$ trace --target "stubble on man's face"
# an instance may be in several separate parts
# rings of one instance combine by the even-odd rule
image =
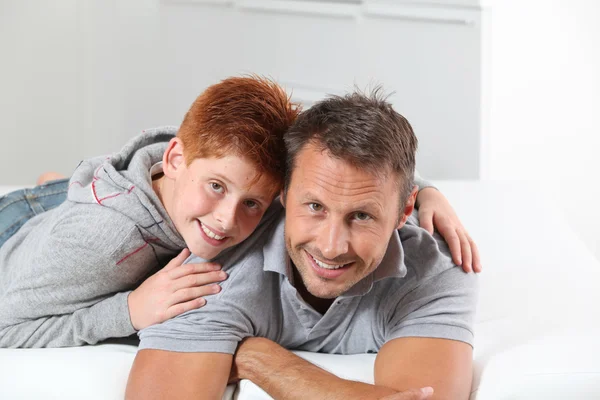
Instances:
[[[284,200],[286,208],[286,219],[285,240],[288,253],[308,292],[317,298],[330,299],[340,296],[375,270],[383,258],[399,216],[399,198],[397,182],[390,176],[378,175],[359,169],[344,161],[333,157],[309,143],[298,155],[290,184]]]

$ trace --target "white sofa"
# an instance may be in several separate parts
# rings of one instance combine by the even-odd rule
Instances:
[[[600,399],[600,264],[569,227],[563,214],[543,188],[526,183],[476,182],[438,182],[438,186],[450,200],[480,247],[485,270],[480,276],[481,286],[475,330],[476,340],[474,358],[475,370],[471,400],[512,399]],[[134,346],[123,344],[105,344],[78,348],[56,349],[0,349],[0,399],[121,399],[123,395],[128,373],[136,351]],[[301,356],[345,378],[373,382],[373,355],[358,355],[346,356],[304,353],[300,352]],[[264,399],[269,397],[251,382],[244,381],[227,389],[226,398],[245,399]]]

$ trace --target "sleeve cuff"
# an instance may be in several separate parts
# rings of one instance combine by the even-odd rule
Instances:
[[[460,341],[465,343],[473,347],[474,343],[474,333],[465,328],[451,325],[439,324],[417,324],[415,325],[405,326],[397,329],[387,336],[386,342],[397,338],[410,337],[436,338]]]
[[[414,174],[414,178],[413,180],[415,185],[419,186],[419,191],[426,188],[433,188],[437,190],[437,187],[434,186],[433,183],[427,180],[423,179],[417,170],[415,170]]]
[[[152,349],[176,352],[195,353],[224,353],[233,355],[237,349],[238,341],[210,340],[202,341],[197,339],[195,340],[189,340],[181,339],[175,340],[172,338],[146,336],[140,341],[139,349]]]
[[[117,310],[114,315],[115,321],[115,327],[116,331],[114,337],[126,337],[131,335],[137,332],[133,326],[131,320],[128,303],[128,297],[131,291],[117,293],[114,297],[117,306]]]

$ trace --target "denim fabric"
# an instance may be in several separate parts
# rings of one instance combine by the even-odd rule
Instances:
[[[24,189],[12,192],[4,196],[0,197],[0,247],[31,218],[39,214],[56,207],[65,201],[67,193],[69,181],[68,179],[61,179],[48,182],[42,185],[29,189]]]

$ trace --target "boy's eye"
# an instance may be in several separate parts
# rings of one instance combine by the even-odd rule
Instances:
[[[311,203],[308,205],[311,210],[311,211],[318,212],[322,211],[323,207],[321,204],[315,203]]]
[[[362,221],[366,221],[372,218],[367,214],[363,212],[356,212],[354,216],[356,220]]]
[[[224,190],[223,186],[215,182],[211,182],[210,184],[213,191],[217,192],[218,193],[223,193],[224,191]]]
[[[259,204],[256,202],[252,200],[246,200],[244,203],[248,208],[255,209],[259,207]]]

